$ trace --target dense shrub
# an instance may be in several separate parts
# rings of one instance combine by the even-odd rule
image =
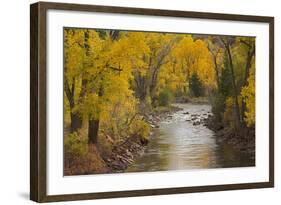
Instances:
[[[232,86],[233,86],[231,78],[231,74],[230,69],[228,65],[227,60],[226,59],[227,62],[225,62],[224,69],[222,71],[219,82],[218,88],[218,92],[222,94],[225,98],[232,95],[232,90],[233,90]]]
[[[81,156],[86,154],[88,150],[87,141],[86,137],[82,137],[82,135],[80,135],[76,132],[72,133],[65,137],[64,142],[65,150],[66,152],[77,156]]]
[[[169,106],[171,104],[173,96],[171,92],[169,90],[165,89],[161,91],[160,91],[159,95],[159,99],[158,99],[160,107],[161,106]]]
[[[195,73],[193,73],[190,79],[189,84],[190,90],[193,96],[194,95],[196,97],[202,96],[203,94],[203,84],[200,80],[198,75]]]
[[[226,125],[232,128],[234,128],[235,124],[235,123],[234,119],[235,120],[233,116],[235,115],[234,110],[234,105],[232,97],[228,97],[226,100],[225,105],[225,110],[223,116],[225,126]]]
[[[133,119],[134,121],[134,119],[137,114],[138,106],[137,108],[138,104],[137,100],[130,96],[128,96],[128,97],[120,99],[119,96],[114,102],[110,102],[110,106],[105,107],[107,108],[106,112],[103,112],[102,119],[101,117],[100,130],[104,135],[100,137],[101,140],[105,137],[111,137],[114,142],[112,143],[118,143],[119,141],[123,141],[124,139],[128,137],[128,126]],[[105,140],[101,141],[103,142],[107,141]]]
[[[214,98],[212,104],[212,111],[217,119],[220,121],[222,121],[224,116],[224,114],[226,107],[226,101],[231,95],[232,97],[232,87],[231,74],[229,66],[228,58],[226,56],[224,59],[224,67],[223,69],[220,77],[217,91],[214,92]],[[229,105],[228,108],[229,110]]]
[[[218,121],[221,121],[223,117],[222,115],[223,115],[225,108],[225,95],[224,97],[221,93],[217,92],[214,94],[214,98],[212,100],[212,112]]]
[[[227,97],[225,103],[225,107],[223,115],[224,123],[224,124],[232,128],[235,128],[235,107],[234,102],[232,97]],[[241,110],[242,100],[241,96],[240,95],[238,98],[238,103]]]
[[[143,120],[139,119],[137,119],[133,121],[130,127],[130,134],[136,136],[140,137],[144,139],[148,140],[148,138],[150,134],[150,127],[148,123]]]

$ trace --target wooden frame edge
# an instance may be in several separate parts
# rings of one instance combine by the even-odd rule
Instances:
[[[38,78],[38,42],[39,40],[37,36],[38,32],[38,4],[34,4],[30,6],[30,199],[38,202],[38,196],[39,192],[38,185],[38,181],[37,177],[39,176],[38,169],[38,162],[37,158],[38,154],[38,128],[37,124],[38,120],[38,112],[37,114],[38,106],[38,94],[37,90]]]
[[[151,196],[164,195],[181,194],[201,192],[225,191],[237,190],[248,189],[253,189],[272,188],[273,184],[270,182],[262,182],[260,183],[255,183],[233,184],[220,185],[204,186],[189,187],[173,188],[156,189],[140,190],[123,191],[113,192],[90,193],[77,194],[57,195],[52,195],[46,196],[43,200],[38,202],[51,202],[68,201],[87,200],[96,199],[117,198],[132,197]]]
[[[39,2],[34,4],[30,5],[30,199],[37,202],[41,202],[45,201],[47,196],[46,193],[46,10],[43,5]]]
[[[270,17],[268,21],[269,25],[269,153],[269,180],[272,185],[273,188],[274,186],[274,174],[275,166],[274,149],[275,151],[274,142],[274,41],[275,43],[274,34],[274,17]]]
[[[256,16],[228,14],[181,11],[138,8],[123,7],[101,6],[81,4],[49,3],[51,2],[40,2],[30,5],[30,199],[37,202],[49,202],[60,201],[81,200],[124,197],[131,197],[170,194],[178,194],[198,192],[220,191],[244,189],[265,188],[274,187],[274,17],[262,16]],[[46,168],[46,118],[47,114],[46,109],[46,44],[46,11],[49,9],[68,10],[106,12],[112,13],[131,14],[148,15],[199,18],[206,19],[229,20],[241,21],[262,22],[269,24],[269,56],[270,79],[269,94],[270,103],[269,107],[270,111],[269,122],[269,146],[270,150],[269,157],[269,182],[248,183],[190,187],[155,189],[95,193],[60,195],[47,195],[46,188],[47,183]]]
[[[243,15],[241,14],[229,14],[210,12],[187,11],[181,10],[168,10],[158,9],[144,8],[128,7],[110,6],[98,5],[82,4],[68,3],[46,2],[40,2],[39,0],[38,4],[46,9],[69,10],[81,11],[90,12],[105,12],[109,13],[128,14],[144,15],[174,17],[178,17],[201,18],[207,19],[226,20],[242,21],[261,22],[269,22],[274,17],[268,16]]]

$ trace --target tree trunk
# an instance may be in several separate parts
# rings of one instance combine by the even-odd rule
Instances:
[[[153,81],[149,87],[149,92],[151,100],[151,103],[154,108],[156,105],[157,96],[156,95],[156,83]]]
[[[74,97],[75,87],[75,79],[73,79],[71,89],[70,87],[67,78],[64,83],[64,87],[65,91],[70,107],[70,119],[71,117],[70,129],[71,133],[78,131],[82,126],[82,119],[79,115],[79,113],[73,111],[75,107]]]
[[[71,133],[78,131],[82,126],[82,120],[78,113],[75,113],[71,112]]]
[[[234,69],[232,58],[231,52],[229,44],[229,42],[224,42],[222,39],[223,44],[224,44],[228,55],[230,67],[231,73],[231,77],[233,88],[233,97],[235,108],[234,106],[235,114],[235,127],[238,131],[239,130],[241,126],[241,122],[240,117],[241,119],[240,110],[238,99],[238,92],[236,84]]]
[[[99,122],[101,121],[97,120],[89,119],[88,124],[88,143],[91,144],[96,144],[97,142],[98,134],[99,126]]]
[[[240,119],[240,110],[238,98],[238,93],[236,84],[234,71],[231,55],[229,55],[230,57],[230,64],[232,80],[233,87],[234,91],[233,94],[234,92],[233,99],[234,97],[235,106],[236,122],[236,127],[238,130],[241,126]]]
[[[146,85],[145,81],[146,81],[145,77],[142,77],[141,74],[137,71],[135,72],[134,72],[135,88],[134,87],[136,97],[142,102],[144,102],[146,98],[147,93],[146,92]]]
[[[98,139],[98,135],[100,119],[99,116],[95,118],[94,118],[90,115],[89,114],[88,125],[88,144],[96,144]],[[98,95],[100,98],[103,94],[103,89],[104,88],[100,87],[98,93]]]
[[[218,57],[214,56],[213,57],[214,65],[216,77],[216,82],[218,87],[219,85],[219,68],[218,67],[216,58]]]
[[[219,51],[212,51],[212,50],[209,45],[209,43],[207,47],[212,56],[214,65],[215,72],[216,76],[216,81],[218,87],[219,85],[219,70],[217,62],[217,58]]]

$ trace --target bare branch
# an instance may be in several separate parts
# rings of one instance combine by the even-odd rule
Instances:
[[[240,42],[244,44],[250,48],[252,48],[252,45],[251,44],[247,42],[242,39],[240,39]]]

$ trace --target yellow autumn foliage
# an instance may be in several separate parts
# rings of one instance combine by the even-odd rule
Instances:
[[[242,88],[241,94],[244,102],[245,102],[246,106],[245,119],[244,119],[246,122],[248,127],[253,126],[255,123],[255,77],[253,73],[249,76],[248,81],[248,85]]]
[[[185,35],[176,45],[170,54],[168,58],[168,62],[163,70],[161,71],[160,76],[159,87],[167,87],[173,91],[179,90],[181,92],[188,92],[188,82],[193,73],[196,73],[201,81],[205,87],[215,87],[215,73],[211,56],[206,44],[203,40],[197,39],[195,41],[191,35]]]

